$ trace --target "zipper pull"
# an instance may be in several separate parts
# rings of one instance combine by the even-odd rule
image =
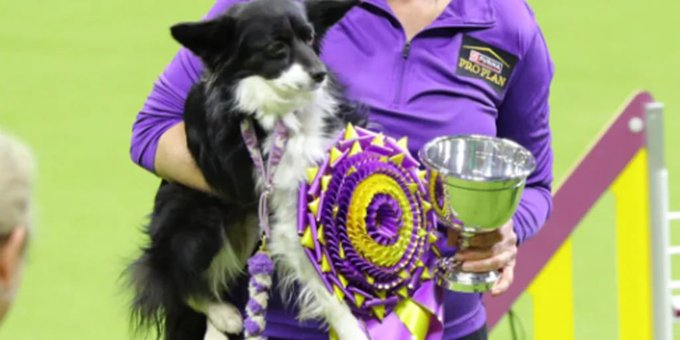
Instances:
[[[409,56],[411,43],[409,42],[407,42],[404,46],[402,50],[402,57],[405,59],[409,58],[407,57]]]

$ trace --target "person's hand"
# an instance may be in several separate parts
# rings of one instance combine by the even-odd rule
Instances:
[[[496,296],[502,294],[508,289],[514,278],[514,274],[515,260],[517,252],[517,236],[514,231],[512,219],[500,228],[491,232],[476,235],[470,239],[467,246],[459,249],[454,258],[457,262],[462,263],[462,270],[468,272],[486,272],[494,270],[499,270],[502,274],[491,290],[491,295]],[[459,246],[459,234],[455,231],[449,228],[448,233],[448,242],[451,246],[455,245]]]

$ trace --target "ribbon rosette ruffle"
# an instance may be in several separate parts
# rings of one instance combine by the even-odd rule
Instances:
[[[439,292],[433,282],[431,269],[438,252],[435,248],[435,214],[428,198],[431,190],[425,178],[425,172],[419,170],[419,163],[408,152],[405,139],[398,141],[383,135],[349,125],[321,165],[307,170],[308,178],[300,189],[298,230],[307,255],[330,292],[349,305],[355,315],[364,322],[367,332],[372,339],[412,339],[441,338],[442,314]]]

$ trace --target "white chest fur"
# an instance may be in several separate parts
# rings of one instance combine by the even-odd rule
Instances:
[[[290,302],[295,302],[299,308],[298,319],[322,319],[334,330],[340,339],[351,339],[362,340],[366,337],[360,325],[347,306],[329,292],[303,250],[297,230],[298,189],[305,176],[307,168],[321,162],[339,132],[327,134],[327,118],[335,114],[338,106],[336,100],[323,86],[318,89],[286,103],[304,101],[308,103],[289,112],[290,105],[273,105],[265,102],[267,98],[276,98],[278,94],[270,91],[271,86],[260,80],[250,79],[240,90],[239,103],[242,108],[247,108],[246,103],[261,102],[256,107],[265,109],[255,110],[255,117],[264,130],[271,132],[277,119],[282,119],[289,132],[289,136],[283,156],[274,175],[273,184],[273,192],[269,201],[271,234],[268,246],[275,261],[279,287]],[[265,154],[269,154],[271,136],[263,142]],[[262,189],[263,180],[257,172],[255,176],[258,190]],[[266,97],[249,89],[263,89],[272,93]],[[292,288],[295,282],[299,290],[294,292]],[[277,99],[276,104],[283,102]]]

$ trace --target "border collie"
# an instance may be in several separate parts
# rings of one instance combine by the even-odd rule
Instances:
[[[327,30],[359,1],[352,0],[253,0],[232,7],[216,19],[202,22],[178,24],[171,28],[172,36],[201,59],[205,67],[203,78],[191,89],[185,104],[184,114],[188,148],[216,195],[209,195],[175,183],[163,182],[158,190],[150,223],[145,230],[151,242],[126,272],[134,292],[132,312],[137,328],[155,328],[159,335],[169,340],[227,339],[226,334],[239,334],[242,330],[242,318],[237,308],[227,302],[230,285],[242,274],[247,260],[257,247],[260,235],[257,218],[257,194],[262,188],[262,180],[256,172],[240,132],[240,121],[252,116],[265,158],[270,148],[273,127],[280,118],[288,129],[289,138],[275,177],[270,203],[272,233],[268,245],[275,262],[281,289],[289,294],[295,283],[299,288],[297,299],[300,319],[321,319],[334,329],[341,339],[366,339],[360,325],[347,306],[329,293],[303,251],[297,232],[297,192],[307,167],[319,163],[346,123],[363,124],[366,117],[343,99],[341,90],[318,57],[321,41]]]

